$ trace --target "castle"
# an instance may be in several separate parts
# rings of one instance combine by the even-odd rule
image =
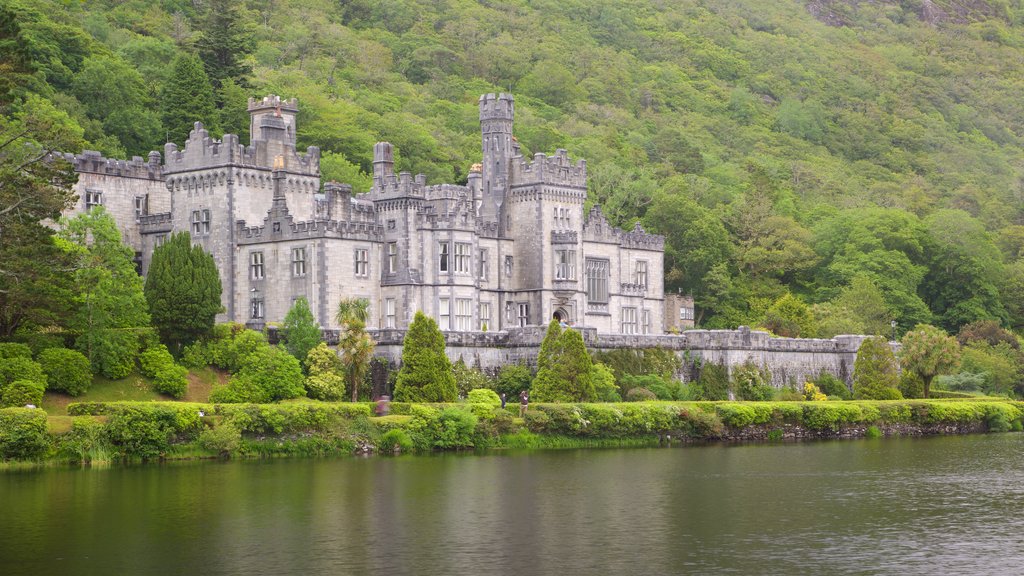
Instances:
[[[585,211],[587,172],[585,160],[572,161],[564,150],[524,157],[513,134],[514,99],[508,94],[487,94],[478,99],[483,161],[469,168],[467,185],[427,184],[424,176],[394,172],[393,145],[382,141],[374,146],[372,188],[367,194],[353,194],[350,186],[331,182],[320,185],[319,149],[296,150],[298,102],[272,95],[249,101],[250,145],[245,147],[234,133],[216,141],[198,121],[182,149],[169,142],[163,152],[127,161],[108,160],[93,152],[66,156],[78,173],[78,202],[68,216],[101,205],[114,216],[126,240],[136,251],[138,268],[144,274],[154,249],[173,232],[189,231],[193,242],[212,254],[221,274],[223,314],[217,320],[241,322],[260,329],[267,322],[281,322],[297,297],[306,297],[319,324],[328,329],[337,327],[334,314],[342,298],[366,298],[370,303],[368,327],[380,331],[405,329],[418,309],[433,317],[445,332],[499,332],[530,326],[543,326],[553,318],[603,334],[663,334],[668,319],[680,318],[680,310],[666,311],[663,290],[663,238],[636,227],[626,232],[610,225],[597,206]]]

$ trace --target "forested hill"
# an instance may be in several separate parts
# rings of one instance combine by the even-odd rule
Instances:
[[[864,331],[888,334],[892,318],[901,332],[928,321],[954,331],[971,320],[994,319],[1019,329],[1024,323],[1024,181],[1024,6],[1020,0],[810,0],[521,0],[472,2],[468,0],[252,0],[159,0],[99,1],[0,0],[0,91],[13,119],[36,113],[67,119],[63,128],[81,136],[84,146],[118,158],[161,149],[166,136],[180,142],[194,119],[203,120],[215,132],[247,132],[245,98],[271,92],[300,99],[300,144],[322,147],[324,175],[367,189],[373,142],[387,139],[398,147],[400,169],[426,173],[429,182],[464,181],[469,166],[480,159],[476,100],[484,92],[512,91],[517,101],[516,133],[525,153],[563,148],[588,160],[591,199],[622,227],[639,219],[647,229],[667,235],[667,290],[694,294],[702,326],[763,325],[780,334],[812,336]]]

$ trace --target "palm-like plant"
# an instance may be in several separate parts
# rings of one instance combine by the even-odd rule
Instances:
[[[347,298],[340,301],[336,315],[336,320],[341,328],[338,347],[340,352],[347,383],[351,390],[353,403],[358,400],[358,383],[364,376],[370,364],[376,342],[366,333],[365,324],[368,317],[369,300],[365,298]]]

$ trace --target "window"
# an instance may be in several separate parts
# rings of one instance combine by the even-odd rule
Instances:
[[[355,264],[355,275],[362,277],[368,276],[368,249],[356,249],[354,258]]]
[[[554,210],[554,215],[555,229],[560,230],[571,229],[570,210],[567,208],[556,207]]]
[[[205,235],[209,235],[211,230],[211,217],[210,210],[202,210],[201,214],[202,234]]]
[[[385,319],[384,328],[396,328],[396,302],[394,298],[387,298],[385,301]]]
[[[454,271],[457,273],[463,273],[467,274],[471,272],[471,254],[472,246],[468,243],[455,243],[454,266]]]
[[[252,280],[260,280],[264,279],[264,256],[262,252],[250,252],[250,275]]]
[[[138,221],[140,218],[148,213],[148,196],[135,196],[134,201],[135,217]]]
[[[199,236],[200,234],[201,228],[200,211],[197,210],[192,212],[191,221],[191,231],[193,236]]]
[[[681,320],[694,320],[694,309],[689,307],[681,307],[679,316]]]
[[[512,312],[513,304],[510,300],[505,303],[505,320],[506,324],[511,325],[512,321]]]
[[[485,331],[491,327],[491,304],[488,302],[484,302],[479,304],[479,330]]]
[[[306,247],[292,248],[292,277],[302,277],[306,275]]]
[[[87,189],[85,196],[85,206],[87,211],[96,206],[103,206],[103,196],[101,191]]]
[[[609,260],[589,259],[586,260],[586,292],[588,301],[598,303],[606,303],[608,300],[608,286],[609,264]]]
[[[167,240],[167,234],[157,234],[154,239],[154,248],[162,246]]]
[[[518,326],[523,327],[529,325],[529,303],[518,303]]]
[[[652,334],[652,315],[650,310],[644,309],[642,312],[642,323],[641,327],[642,331],[642,334]]]
[[[621,332],[624,334],[633,334],[637,333],[637,311],[635,307],[623,307],[622,312]]]
[[[478,274],[478,278],[481,280],[486,281],[488,276],[488,249],[480,249],[478,259],[479,265]]]
[[[196,210],[192,212],[191,225],[192,236],[198,236],[209,235],[211,228],[211,219],[210,210]]]
[[[253,298],[251,301],[251,319],[262,319],[264,316],[264,301],[260,298]]]
[[[387,270],[389,274],[394,274],[397,270],[397,242],[389,242],[387,246]]]
[[[555,280],[571,280],[575,279],[575,250],[555,250]]]
[[[636,284],[642,287],[647,287],[648,276],[647,261],[637,261],[636,264],[635,275],[634,279]]]
[[[447,298],[441,298],[439,301],[439,328],[442,330],[450,330],[450,300]]]
[[[472,300],[460,298],[455,300],[455,330],[462,331],[468,331],[472,329],[472,314],[471,310],[472,306]]]
[[[505,256],[504,264],[505,272],[506,277],[511,277],[513,273],[513,256]]]
[[[386,224],[388,230],[394,230],[396,227],[396,220],[390,219],[389,221],[388,219]]]
[[[449,271],[449,242],[441,242],[439,245],[439,272],[446,273]]]

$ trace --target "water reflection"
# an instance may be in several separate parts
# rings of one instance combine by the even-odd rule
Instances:
[[[1018,457],[1024,435],[1007,435],[662,449],[564,451],[388,458],[176,464],[92,470],[44,470],[0,474],[0,570],[5,574],[472,574],[851,573],[1018,573],[1024,523],[1018,514],[1024,504],[1024,465]]]

